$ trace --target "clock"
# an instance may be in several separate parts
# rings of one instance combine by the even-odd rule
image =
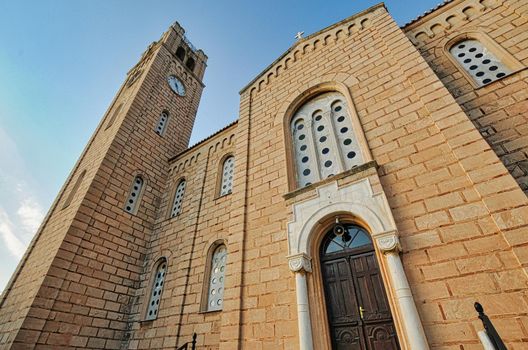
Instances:
[[[185,96],[185,88],[183,84],[176,76],[172,75],[168,77],[168,83],[171,88],[174,92],[180,96]]]

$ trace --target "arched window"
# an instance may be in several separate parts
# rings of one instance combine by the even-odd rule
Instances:
[[[333,255],[347,251],[351,251],[356,249],[365,248],[373,249],[372,246],[372,242],[370,236],[366,230],[359,226],[351,224],[343,225],[344,230],[342,235],[337,235],[333,232],[329,233],[322,242],[321,251],[323,257],[333,256]]]
[[[227,254],[226,245],[222,244],[215,249],[210,262],[210,271],[207,304],[207,310],[212,311],[221,310],[223,306],[224,285],[225,279],[225,273]]]
[[[65,202],[64,201],[63,209],[67,208],[71,203],[86,173],[86,169],[85,171],[84,169],[78,177],[74,185],[70,191],[67,198]]]
[[[152,320],[157,318],[158,314],[161,297],[166,276],[167,268],[167,260],[163,257],[156,265],[156,269],[151,288],[149,301],[146,314],[146,320]]]
[[[194,70],[195,66],[195,60],[193,58],[189,58],[186,63],[187,68],[188,68],[192,71]]]
[[[139,206],[140,197],[142,193],[144,182],[143,178],[140,176],[136,176],[130,190],[129,195],[125,204],[124,210],[132,214],[136,213]]]
[[[295,163],[297,183],[300,188],[345,171],[363,162],[358,142],[353,130],[347,104],[343,96],[337,92],[328,92],[311,99],[297,110],[291,121],[291,130]]]
[[[230,156],[225,159],[223,164],[222,171],[220,194],[221,196],[226,195],[232,192],[234,172],[234,163],[235,159],[234,156]]]
[[[163,111],[160,116],[156,127],[154,131],[159,135],[163,135],[164,132],[166,128],[168,122],[169,116],[168,112],[164,111]]]
[[[179,59],[183,61],[185,57],[185,55],[186,53],[184,48],[180,46],[176,51],[176,55]]]
[[[182,203],[185,190],[186,182],[185,180],[181,180],[176,189],[173,202],[171,213],[171,218],[177,216],[181,211]]]
[[[512,73],[510,69],[486,47],[479,41],[474,39],[467,39],[458,42],[449,49],[449,51],[452,56],[460,65],[464,70],[475,82],[479,87],[490,83]]]
[[[118,106],[113,112],[109,120],[105,129],[105,130],[111,127],[113,124],[117,116],[120,112],[123,106],[123,103],[122,103],[118,105]]]

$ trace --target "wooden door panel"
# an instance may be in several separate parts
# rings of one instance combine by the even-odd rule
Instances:
[[[355,280],[357,288],[357,296],[359,304],[364,308],[364,321],[376,320],[391,319],[391,314],[384,290],[383,284],[375,258],[374,251],[369,253],[351,257],[351,265],[353,269],[352,274]]]
[[[378,272],[379,270],[379,269],[376,257],[373,251],[370,254],[366,255],[366,259],[367,265],[369,271],[374,271]]]
[[[354,327],[347,326],[343,327],[336,326],[332,328],[333,334],[333,342],[334,346],[333,349],[338,350],[365,350],[365,348],[362,340],[363,336],[360,326]]]
[[[332,349],[337,350],[400,350],[390,310],[378,264],[372,244],[365,244],[369,239],[368,234],[362,231],[362,241],[356,245],[352,244],[361,229],[353,225],[348,229],[349,236],[335,236],[331,231],[322,245],[321,254],[321,262],[324,288],[332,341]],[[340,249],[327,249],[332,242],[338,245]],[[361,306],[363,313],[359,312]]]
[[[364,327],[364,331],[368,350],[390,350],[399,349],[397,338],[393,323],[389,322],[367,325]]]
[[[370,286],[376,302],[376,308],[379,314],[385,316],[390,319],[391,315],[390,308],[386,296],[382,279],[381,278],[381,274],[377,273],[370,276]]]
[[[352,323],[356,324],[359,320],[359,315],[352,278],[347,259],[340,259],[338,260],[324,263],[324,267],[323,272],[325,276],[325,284],[327,304],[329,308],[331,322],[336,324],[343,323]]]

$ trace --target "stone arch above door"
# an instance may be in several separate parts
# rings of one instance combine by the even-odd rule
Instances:
[[[316,189],[317,196],[308,200],[293,204],[293,219],[288,225],[288,241],[289,255],[304,254],[310,255],[311,247],[314,239],[313,235],[318,231],[318,225],[330,216],[340,213],[354,217],[365,224],[374,238],[385,233],[396,233],[396,227],[386,198],[383,192],[374,193],[371,178],[365,178],[346,186],[339,187],[337,182],[332,182]]]
[[[288,263],[291,271],[295,273],[300,346],[300,350],[314,350],[312,329],[320,335],[317,340],[319,344],[314,348],[329,349],[329,341],[324,345],[323,337],[330,339],[328,329],[320,327],[321,320],[317,317],[324,314],[320,301],[315,300],[309,295],[321,295],[316,289],[322,286],[317,286],[312,271],[317,272],[317,265],[312,266],[312,258],[323,233],[328,230],[337,215],[362,225],[370,233],[376,252],[377,259],[384,276],[384,284],[393,309],[395,323],[403,349],[429,349],[423,329],[401,261],[398,234],[392,213],[380,181],[375,164],[365,169],[361,169],[338,180],[322,183],[313,190],[306,190],[286,196],[292,212],[292,219],[287,225],[288,248]],[[316,309],[316,323],[312,324],[310,313],[312,307]],[[314,254],[314,260],[319,261]]]

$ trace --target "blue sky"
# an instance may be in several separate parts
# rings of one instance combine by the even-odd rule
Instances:
[[[160,36],[175,21],[179,21],[192,43],[203,50],[209,57],[205,80],[206,88],[203,95],[191,141],[195,143],[237,118],[239,97],[237,92],[264,68],[293,44],[295,32],[301,31],[310,34],[377,3],[377,1],[314,1],[310,0],[226,1],[183,1],[67,0],[17,1],[0,0],[0,284],[1,291],[4,287],[65,179],[130,68],[135,64],[146,47]],[[436,5],[441,0],[393,0],[384,2],[397,22],[401,25]]]

